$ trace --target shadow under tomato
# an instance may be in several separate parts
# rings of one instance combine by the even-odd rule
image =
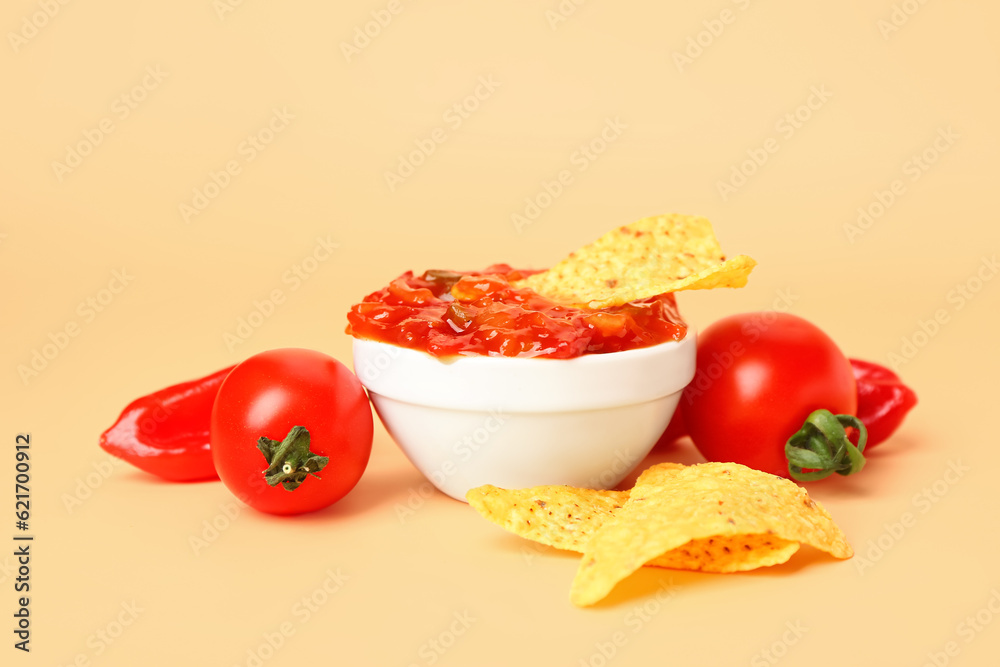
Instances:
[[[814,497],[822,502],[833,499],[864,499],[880,495],[896,482],[898,463],[915,451],[919,451],[925,448],[926,440],[905,433],[895,435],[884,442],[864,452],[867,462],[864,468],[859,472],[850,476],[833,475],[823,480],[803,484],[804,488]]]
[[[398,492],[417,483],[422,479],[417,471],[398,470],[389,472],[375,469],[368,469],[355,488],[333,505],[311,513],[287,516],[275,516],[275,518],[285,520],[291,519],[302,523],[320,523],[341,520],[371,512],[397,499]]]
[[[908,456],[913,452],[928,451],[928,439],[919,437],[912,433],[907,432],[894,435],[890,438],[874,447],[866,449],[864,453],[870,464],[876,469],[892,468],[892,460]]]

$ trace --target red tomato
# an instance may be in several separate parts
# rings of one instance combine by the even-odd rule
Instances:
[[[357,378],[341,363],[326,354],[306,349],[275,349],[252,356],[235,367],[223,382],[213,407],[210,436],[214,463],[221,479],[230,490],[251,507],[273,514],[295,514],[313,511],[329,506],[347,494],[358,482],[369,460],[373,436],[373,420],[367,396]],[[298,456],[279,452],[280,444],[291,433],[298,438],[294,446],[303,447]],[[270,450],[272,459],[282,459],[272,466],[263,450]],[[273,487],[265,479],[264,469],[270,469]],[[263,436],[265,445],[257,444]]]
[[[653,447],[659,449],[667,448],[679,439],[688,435],[688,430],[683,418],[683,413],[679,404],[673,414],[664,432]]]
[[[766,312],[734,315],[714,323],[699,335],[695,377],[685,390],[681,403],[684,421],[697,448],[710,461],[734,462],[777,475],[789,476],[784,446],[787,440],[800,429],[812,411],[824,408],[835,414],[856,415],[857,400],[854,376],[849,362],[836,345],[823,331],[802,318],[789,314]]]

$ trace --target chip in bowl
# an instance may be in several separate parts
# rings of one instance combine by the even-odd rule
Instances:
[[[634,223],[612,230],[594,242],[577,250],[548,270],[528,277],[517,283],[515,287],[527,287],[544,296],[558,302],[596,309],[622,305],[636,300],[676,291],[725,287],[743,287],[756,262],[744,254],[726,260],[709,220],[701,217],[672,214],[644,218]]]

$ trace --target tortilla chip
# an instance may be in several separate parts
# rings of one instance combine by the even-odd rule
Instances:
[[[566,486],[541,486],[524,489],[509,490],[489,485],[485,485],[470,490],[466,495],[467,501],[479,514],[508,531],[525,538],[553,547],[583,553],[589,539],[628,499],[629,491],[599,490]],[[684,468],[682,464],[664,463],[665,467]]]
[[[527,287],[557,302],[596,309],[619,305],[669,292],[722,287],[743,287],[756,262],[744,254],[727,260],[722,252],[709,221],[700,217],[673,214],[645,218],[607,233],[596,241],[576,251],[550,269],[515,283],[515,287]]]
[[[694,540],[755,536],[773,537],[789,542],[809,544],[839,558],[848,558],[854,554],[843,533],[822,506],[810,499],[806,491],[792,481],[733,463],[705,463],[684,468],[653,466],[641,475],[624,506],[602,525],[589,541],[571,590],[571,601],[580,606],[591,605],[605,597],[617,583],[647,563]],[[781,563],[786,553],[779,542],[771,545],[773,553],[754,566],[767,565],[769,558]],[[755,561],[734,561],[740,570]],[[704,556],[688,556],[700,565],[704,563]]]
[[[715,573],[729,573],[747,571],[786,562],[800,547],[799,543],[782,539],[774,535],[762,534],[719,536],[693,540],[677,548],[667,552],[649,561],[645,565],[674,569]]]
[[[592,536],[624,506],[630,495],[627,491],[596,490],[564,486],[544,486],[515,490],[505,490],[489,484],[469,491],[467,497],[469,504],[488,520],[521,537],[556,548],[583,553]],[[677,569],[719,573],[742,571],[785,562],[799,549],[798,543],[784,540],[773,535],[736,535],[713,537],[695,540],[651,560],[646,565]],[[682,464],[664,463],[659,469],[684,469]]]
[[[544,486],[515,490],[505,490],[489,484],[470,490],[466,496],[469,504],[488,520],[519,536],[553,547],[583,553],[585,546],[597,529],[612,517],[612,513],[624,505],[630,494],[626,491],[591,490],[565,486]]]
[[[794,482],[733,463],[709,463],[690,466],[664,462],[642,472],[631,492],[594,490],[563,486],[542,486],[511,491],[488,485],[469,491],[466,499],[480,514],[509,531],[540,543],[585,554],[570,593],[573,602],[584,607],[602,599],[617,583],[644,565],[716,573],[740,572],[786,562],[805,542],[838,558],[850,558],[854,552],[828,513]]]

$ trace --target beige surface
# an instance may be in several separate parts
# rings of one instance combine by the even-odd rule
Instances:
[[[998,132],[998,11],[990,2],[779,2],[580,4],[563,22],[552,18],[560,3],[277,3],[206,0],[190,3],[15,1],[0,10],[7,46],[0,60],[4,94],[0,164],[0,275],[5,286],[2,331],[3,505],[12,506],[13,440],[20,431],[33,435],[32,655],[15,651],[7,628],[2,664],[248,665],[267,636],[280,645],[262,664],[495,665],[665,664],[782,665],[919,664],[989,665],[999,652],[1000,571],[997,566],[996,330],[1000,284],[995,278]],[[744,290],[679,295],[682,312],[699,328],[730,312],[786,307],[822,325],[851,355],[878,360],[909,353],[900,369],[922,400],[898,437],[877,450],[863,476],[813,486],[859,552],[853,561],[837,562],[805,550],[781,569],[732,576],[640,571],[595,609],[576,610],[567,599],[578,558],[523,543],[428,487],[379,427],[369,470],[355,491],[331,511],[290,521],[233,510],[233,497],[218,483],[176,487],[106,461],[96,438],[131,398],[276,346],[310,346],[350,361],[344,314],[351,303],[405,269],[480,267],[496,261],[541,268],[618,224],[670,210],[709,217],[727,253],[748,253],[761,263]],[[17,370],[69,325],[76,333],[37,376],[23,382]],[[389,5],[398,13],[349,60],[340,45]],[[15,602],[11,555],[0,556],[0,611],[9,629]],[[260,301],[281,301],[244,342],[225,343]],[[417,143],[437,147],[410,176],[385,179]],[[90,136],[96,144],[79,162],[53,167]],[[878,197],[892,205],[856,230],[859,206],[878,212]],[[659,457],[693,462],[697,455],[683,447]],[[14,519],[8,510],[0,539],[10,546]],[[580,150],[591,141],[605,151],[591,159]],[[720,188],[752,156],[745,177]],[[210,544],[196,553],[189,540],[203,534]],[[913,160],[927,151],[926,171]]]

